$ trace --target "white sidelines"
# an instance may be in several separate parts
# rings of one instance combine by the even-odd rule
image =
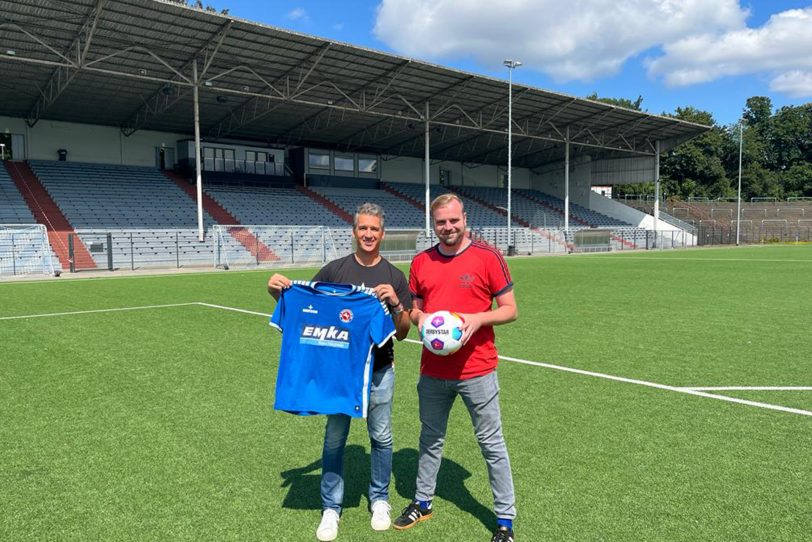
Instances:
[[[500,360],[592,377],[690,395],[750,406],[770,410],[783,412],[812,417],[812,411],[805,410],[708,393],[706,391],[757,391],[759,387],[719,387],[715,388],[677,387],[642,380],[623,377],[546,363],[505,356],[499,356]],[[8,320],[85,314],[189,306],[195,305],[210,308],[235,312],[267,318],[271,316],[265,313],[203,302],[190,302],[184,303],[117,308],[28,315],[4,317],[0,317],[0,321]],[[783,391],[788,390],[811,391],[812,387],[760,387],[764,391]],[[423,342],[412,339],[405,339],[405,342],[419,345]]]
[[[698,391],[812,391],[812,386],[727,386],[723,387],[684,387],[679,389]]]
[[[76,311],[56,313],[45,313],[25,315],[0,317],[0,321],[7,320],[27,319],[62,316],[87,314],[111,312],[129,311],[186,306],[199,305],[199,301],[183,303],[156,305],[130,307],[101,309],[94,310]]]

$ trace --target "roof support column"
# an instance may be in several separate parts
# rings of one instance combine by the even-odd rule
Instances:
[[[658,247],[659,243],[657,237],[658,231],[659,215],[660,193],[660,140],[655,141],[654,177],[655,198],[654,205],[654,247]]]
[[[198,236],[200,242],[204,241],[203,217],[202,194],[201,154],[200,135],[199,95],[199,87],[197,59],[194,59],[192,64],[193,72],[193,82],[194,124],[195,146],[195,159],[197,202]]]
[[[569,126],[566,127],[565,147],[565,207],[564,211],[565,217],[565,232],[569,232],[569,211],[570,207],[569,200],[569,183],[570,161],[570,149]]]
[[[425,127],[424,140],[425,144],[424,157],[424,169],[425,191],[425,232],[427,237],[431,240],[430,207],[430,134],[429,111],[429,103],[426,101],[425,110]]]

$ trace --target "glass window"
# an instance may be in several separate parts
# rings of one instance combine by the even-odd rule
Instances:
[[[310,151],[308,154],[308,161],[309,167],[313,168],[322,169],[329,169],[330,165],[330,158],[329,154]]]
[[[358,164],[359,172],[364,173],[377,173],[377,158],[371,157],[359,157]]]
[[[233,149],[224,149],[224,158],[228,160],[232,160],[233,162],[235,155],[235,150]]]
[[[246,160],[249,161],[256,161],[256,154],[258,154],[254,151],[246,151]]]
[[[354,172],[354,159],[352,155],[335,155],[335,171]]]
[[[213,159],[214,157],[214,149],[209,147],[203,147],[203,157],[206,158]]]

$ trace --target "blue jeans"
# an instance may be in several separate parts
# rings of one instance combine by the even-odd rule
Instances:
[[[456,397],[460,396],[468,410],[477,440],[486,463],[493,495],[495,515],[501,518],[514,518],[516,514],[514,488],[509,458],[502,430],[499,396],[499,386],[496,371],[486,375],[465,380],[447,380],[421,375],[417,386],[421,426],[419,445],[418,473],[415,500],[429,501],[434,497],[447,429],[448,418]]]
[[[392,469],[392,457],[393,453],[391,423],[392,402],[394,389],[394,367],[390,365],[373,373],[367,419],[367,424],[371,445],[371,478],[368,495],[370,503],[379,500],[387,501]],[[350,427],[351,417],[343,414],[327,415],[327,420],[322,459],[321,494],[323,509],[330,508],[340,513],[344,495],[343,461],[345,446]]]

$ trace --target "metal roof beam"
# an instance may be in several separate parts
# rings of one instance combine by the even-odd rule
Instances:
[[[254,96],[232,110],[225,116],[213,124],[207,131],[208,137],[221,137],[230,134],[246,125],[266,116],[284,104],[272,101],[266,96]],[[274,80],[274,85],[288,82],[290,75],[298,69],[304,71],[304,67],[309,63],[313,63],[305,74],[300,77],[295,89],[299,90],[309,77],[334,43],[326,42],[300,63],[292,67]],[[284,86],[289,87],[289,82]]]
[[[58,99],[80,71],[86,59],[106,0],[97,0],[95,5],[86,18],[84,23],[61,58],[69,59],[75,52],[76,56],[74,65],[70,67],[57,66],[26,117],[27,126],[33,127],[52,104]]]
[[[457,109],[463,114],[450,122],[454,124],[443,123],[449,125],[455,125],[461,128],[478,129],[482,129],[487,127],[494,123],[496,119],[501,118],[503,112],[506,111],[506,107],[496,108],[495,106],[503,103],[504,99],[500,98],[480,108],[470,112],[466,112],[457,104],[452,104],[448,99],[445,105],[440,111],[433,114],[432,118],[436,118],[440,115],[452,109]],[[488,108],[495,108],[489,121],[483,121],[482,115]],[[514,93],[514,99],[516,100],[523,94],[530,90],[526,87]],[[471,122],[471,125],[459,122],[464,118],[468,118]],[[455,144],[442,149],[438,152],[443,152],[456,146]],[[470,79],[458,83],[452,86],[468,84]],[[465,143],[476,138],[480,135],[475,135],[461,143]],[[394,149],[394,147],[389,147],[383,152],[388,152]],[[414,137],[419,139],[423,134],[419,134]],[[474,119],[478,116],[479,120]],[[438,93],[433,96],[440,95]]]
[[[132,114],[121,126],[121,132],[128,137],[141,128],[152,118],[163,114],[184,98],[191,88],[170,83],[165,83]],[[206,59],[202,73],[205,74],[219,50],[234,21],[229,19],[209,40],[198,49],[192,57],[187,60],[179,71],[185,73],[197,59],[204,55]],[[207,52],[214,45],[212,53]]]
[[[331,106],[338,105],[345,100],[354,104],[361,111],[367,111],[365,95],[367,90],[379,83],[384,79],[389,79],[385,87],[376,92],[369,109],[387,100],[382,100],[381,97],[403,71],[412,63],[411,59],[406,61],[391,69],[377,79],[348,92],[343,91],[329,79],[327,81],[332,87],[340,93],[342,97],[324,107],[298,124],[287,130],[278,137],[281,138],[287,137],[290,142],[290,135],[301,128],[306,127],[309,122],[330,109]],[[351,96],[361,92],[360,104],[354,101]],[[304,135],[303,131],[300,138]]]

